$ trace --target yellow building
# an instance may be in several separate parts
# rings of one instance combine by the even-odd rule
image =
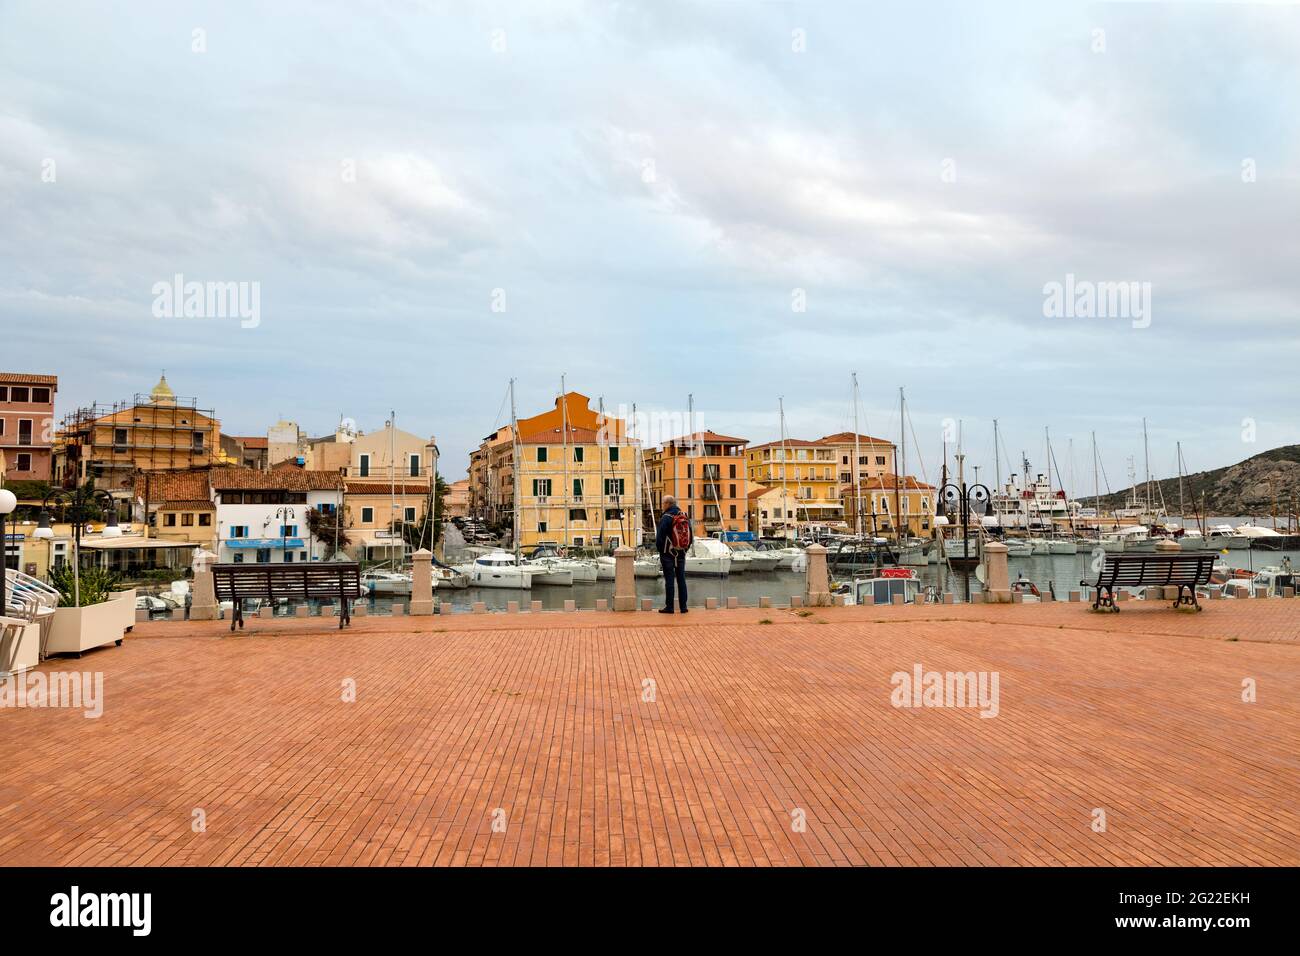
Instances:
[[[198,409],[197,400],[177,398],[164,375],[148,396],[137,394],[134,399],[110,406],[94,405],[81,408],[66,416],[56,438],[53,482],[69,488],[93,477],[96,487],[121,495],[136,471],[170,470],[224,464],[219,424],[211,409]]]
[[[820,438],[819,443],[833,448],[838,466],[838,480],[841,485],[853,484],[854,480],[853,460],[856,455],[858,464],[857,473],[861,480],[896,474],[896,449],[893,443],[887,440],[862,434],[855,436],[853,432],[842,432]]]
[[[664,495],[672,495],[692,520],[698,530],[709,536],[718,531],[743,531],[748,529],[748,483],[746,477],[745,439],[729,437],[706,431],[672,440],[645,454],[645,465],[654,512],[659,513]]]
[[[760,537],[793,538],[797,535],[797,518],[799,511],[799,501],[789,489],[784,493],[780,487],[751,486],[748,495],[748,509],[749,529]]]
[[[397,523],[408,528],[408,540],[415,541],[415,533],[426,537],[429,530],[425,519],[429,509],[430,487],[428,483],[399,479],[394,484],[387,480],[361,479],[348,478],[345,482],[345,523],[350,541],[348,552],[361,560],[385,560],[403,555],[403,536]]]
[[[482,494],[500,522],[510,528],[518,523],[520,544],[525,547],[551,541],[567,547],[606,551],[622,543],[640,543],[641,465],[638,443],[628,439],[623,419],[603,416],[591,408],[589,397],[570,391],[557,399],[555,409],[517,421],[517,440],[509,429],[499,430],[481,445]]]
[[[893,538],[900,526],[905,536],[928,538],[932,535],[937,497],[935,488],[911,476],[904,476],[901,480],[892,473],[863,481],[861,485],[862,519],[863,533]],[[842,487],[846,514],[852,524],[856,488],[850,484]]]
[[[796,500],[794,521],[800,529],[808,524],[842,525],[842,503],[840,498],[839,461],[835,445],[792,438],[749,448],[747,452],[747,478],[751,484],[784,490]]]

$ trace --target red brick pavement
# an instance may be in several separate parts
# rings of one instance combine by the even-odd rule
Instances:
[[[233,638],[221,623],[141,624],[122,646],[44,665],[41,671],[103,671],[106,703],[100,720],[59,709],[1,709],[0,864],[395,865],[1300,864],[1300,666],[1290,601],[1211,604],[1200,616],[1131,603],[1121,615],[1095,615],[1075,606],[880,608],[707,612],[678,617],[594,613],[361,620],[341,635],[325,621],[255,621]],[[889,677],[920,662],[926,670],[998,672],[1001,712],[989,720],[966,708],[895,709]],[[1257,681],[1258,702],[1241,702],[1242,680]],[[356,702],[340,700],[347,678],[356,681]],[[1090,827],[1097,808],[1106,811],[1106,833]],[[204,833],[191,828],[196,808],[207,814]],[[654,701],[642,700],[646,679],[654,680]]]

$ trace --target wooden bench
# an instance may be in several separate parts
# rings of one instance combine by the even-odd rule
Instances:
[[[1092,606],[1095,611],[1104,607],[1117,613],[1119,609],[1115,600],[1115,589],[1121,587],[1156,586],[1178,586],[1177,598],[1172,606],[1190,605],[1201,611],[1195,587],[1209,584],[1214,563],[1218,556],[1216,552],[1199,552],[1106,553],[1095,582],[1080,580],[1080,586],[1096,588],[1096,597]]]
[[[350,624],[350,602],[360,594],[360,572],[358,563],[321,562],[297,564],[252,564],[234,563],[214,564],[211,569],[217,602],[229,599],[233,604],[231,628],[243,627],[243,603],[245,599],[261,598],[272,602],[277,599],[340,599],[339,628]]]

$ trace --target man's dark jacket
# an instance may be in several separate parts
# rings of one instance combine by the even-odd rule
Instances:
[[[657,528],[656,539],[656,548],[660,555],[666,554],[670,543],[671,532],[674,516],[681,513],[681,509],[675,505],[664,511]]]

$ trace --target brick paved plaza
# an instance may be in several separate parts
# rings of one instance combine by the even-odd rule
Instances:
[[[245,633],[231,637],[224,623],[144,623],[119,647],[48,663],[41,671],[103,671],[105,703],[101,719],[59,709],[0,709],[4,771],[0,779],[0,863],[106,865],[821,865],[1300,864],[1300,602],[1211,602],[1201,614],[1174,613],[1164,604],[1129,604],[1120,615],[1096,615],[1077,605],[817,609],[802,617],[790,610],[698,611],[685,618],[598,612],[361,619],[342,634],[327,620],[251,620]],[[996,718],[963,708],[892,707],[891,674],[924,670],[998,672],[1000,701]],[[1241,700],[1245,678],[1256,681],[1257,702]],[[355,680],[356,701],[342,701],[346,680]],[[1097,809],[1105,811],[1105,833],[1092,829]]]

